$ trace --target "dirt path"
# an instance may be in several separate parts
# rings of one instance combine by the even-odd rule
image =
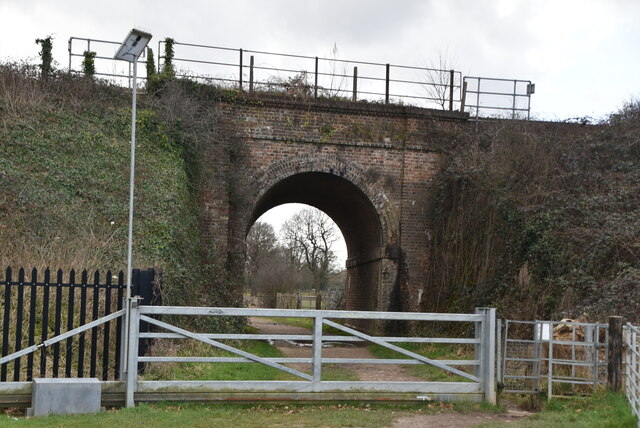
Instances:
[[[368,364],[345,364],[340,366],[351,371],[355,372],[360,381],[387,381],[391,380],[400,381],[422,381],[422,379],[408,375],[402,366],[392,365]],[[376,358],[366,347],[363,343],[351,346],[329,347],[323,347],[321,355],[325,358],[373,359]],[[284,325],[262,318],[250,318],[250,324],[264,334],[310,334],[309,330],[304,328]],[[286,357],[295,358],[311,358],[312,354],[312,346],[298,346],[284,342],[280,342],[275,345]],[[299,365],[299,369],[308,369],[310,365]]]
[[[407,416],[401,417],[395,420],[391,428],[410,428],[421,427],[454,428],[469,428],[480,424],[489,423],[504,423],[515,422],[529,415],[531,413],[515,410],[508,410],[507,412],[500,414],[476,412],[466,413],[447,413],[424,415]]]
[[[395,420],[391,428],[435,427],[442,428],[468,428],[479,424],[491,422],[512,422],[521,419],[531,413],[510,409],[505,413],[499,414],[478,412],[460,413],[419,414],[407,416],[402,416]],[[423,381],[410,375],[400,366],[369,364],[346,364],[342,366],[356,373],[361,381]],[[263,334],[309,334],[309,329],[281,324],[263,318],[250,318],[249,323]],[[321,351],[324,358],[375,358],[363,344],[346,347],[326,347]],[[312,351],[311,346],[299,346],[285,342],[280,342],[275,345],[286,357],[297,358],[310,358]],[[309,365],[299,365],[298,369],[309,370]]]

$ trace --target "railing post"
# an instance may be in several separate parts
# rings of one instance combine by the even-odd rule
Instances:
[[[243,91],[243,48],[239,49],[239,91]]]
[[[254,57],[252,54],[250,57],[250,74],[249,79],[250,77],[249,85],[249,89],[250,93],[253,93],[254,89]]]
[[[138,360],[139,327],[140,321],[139,303],[140,299],[135,296],[126,303],[130,305],[128,324],[129,328],[128,343],[127,349],[128,355],[126,355],[127,360],[126,377],[126,399],[125,401],[126,407],[135,407],[134,394],[137,388]]]
[[[460,112],[464,113],[465,104],[466,100],[467,88],[467,82],[465,79],[462,84],[462,90],[460,108]]]
[[[608,347],[608,376],[607,374],[608,388],[614,392],[620,392],[622,385],[622,373],[623,369],[622,365],[623,345],[623,332],[624,318],[617,316],[610,316],[608,322],[609,326]]]
[[[476,119],[477,119],[479,115],[479,111],[480,105],[479,103],[480,91],[481,78],[477,78],[477,84],[476,103]]]
[[[320,392],[321,373],[322,357],[322,341],[323,319],[321,316],[316,316],[314,319],[313,342],[313,356],[312,360],[313,364],[313,392]]]
[[[317,98],[318,96],[318,64],[319,66],[318,60],[319,62],[317,55],[315,58],[315,71],[314,90],[314,97]]]
[[[474,313],[483,315],[483,320],[476,323],[476,338],[480,339],[480,345],[476,347],[476,357],[479,361],[479,366],[477,370],[477,375],[481,378],[485,401],[495,405],[496,401],[495,376],[496,324],[496,308],[476,308]]]
[[[73,37],[70,37],[68,41],[68,43],[69,63],[68,72],[71,73],[72,61],[72,43]]]
[[[514,80],[514,85],[512,107],[512,120],[515,119],[516,109],[516,103],[517,85],[517,80]]]
[[[454,70],[450,70],[449,85],[449,111],[453,111],[453,107],[454,87]]]
[[[358,71],[357,67],[358,66],[354,67],[353,76],[353,88],[352,101],[355,102],[356,102],[357,98],[357,79]]]
[[[386,65],[386,69],[385,88],[385,104],[389,104],[389,97],[390,77],[390,65],[388,62]]]

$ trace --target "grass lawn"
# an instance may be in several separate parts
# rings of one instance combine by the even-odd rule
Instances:
[[[472,351],[470,347],[466,348],[460,345],[436,344],[406,343],[395,343],[395,345],[431,359],[446,359],[450,360],[463,359],[469,359],[472,355]],[[419,365],[410,365],[404,366],[407,373],[418,378],[431,381],[466,382],[471,381],[458,375],[454,375],[439,368],[426,364]],[[410,357],[405,356],[397,352],[381,346],[373,344],[368,347],[372,354],[379,358],[390,359],[409,359]],[[457,366],[460,370],[467,371],[472,370],[472,366]]]
[[[253,380],[257,381],[276,380],[300,380],[300,378],[277,369],[258,363],[151,363],[142,377],[145,380],[217,380],[222,381],[229,380],[246,381]],[[159,355],[217,357],[231,357],[236,355],[230,353],[199,342],[190,342],[154,348],[153,352]],[[232,346],[258,356],[270,358],[280,358],[285,356],[276,347],[266,342],[257,340],[247,340],[227,343]],[[358,380],[357,374],[349,369],[333,365],[322,365],[322,381],[351,381]]]
[[[576,428],[636,428],[638,423],[636,418],[632,415],[630,407],[624,395],[605,392],[601,392],[587,398],[577,399],[555,399],[546,404],[544,410],[518,422],[499,424],[494,423],[480,425],[480,427],[489,428],[507,427],[514,428],[563,428],[567,427]]]
[[[394,419],[407,415],[462,411],[495,411],[495,409],[483,405],[436,403],[411,405],[365,404],[337,404],[315,405],[304,404],[264,405],[169,403],[141,404],[135,408],[115,410],[89,415],[55,416],[36,418],[28,418],[13,416],[0,416],[0,427],[90,427],[94,428],[135,427],[173,428],[182,427],[225,427],[244,428],[293,427],[386,427],[391,425]]]
[[[290,317],[270,317],[268,319],[276,323],[303,328],[313,331],[314,325],[314,318]],[[323,333],[333,335],[347,335],[347,333],[332,327],[323,324]]]

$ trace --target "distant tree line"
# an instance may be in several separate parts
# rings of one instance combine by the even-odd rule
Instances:
[[[246,271],[247,285],[252,294],[258,294],[275,296],[278,292],[290,292],[309,289],[322,290],[341,284],[332,284],[332,280],[339,269],[336,265],[335,243],[339,240],[340,232],[327,215],[318,210],[310,208],[300,211],[283,224],[278,235],[270,224],[258,221],[253,226],[246,239]]]

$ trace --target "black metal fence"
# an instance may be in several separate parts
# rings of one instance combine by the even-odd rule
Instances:
[[[78,275],[72,269],[66,278],[61,268],[54,273],[47,268],[42,275],[34,267],[28,276],[23,268],[19,269],[16,276],[12,268],[8,267],[0,284],[0,306],[2,313],[2,357],[39,343],[122,309],[126,287],[122,270],[115,275],[109,270],[103,275],[97,270],[91,275],[85,270]],[[42,348],[35,352],[0,366],[0,381],[29,381],[36,377],[97,377],[103,380],[118,379],[120,368],[120,357],[122,342],[122,317],[53,345],[52,349]],[[159,293],[153,269],[137,270],[133,271],[132,294],[142,296],[144,304],[159,304]],[[143,342],[141,352],[149,345]]]

